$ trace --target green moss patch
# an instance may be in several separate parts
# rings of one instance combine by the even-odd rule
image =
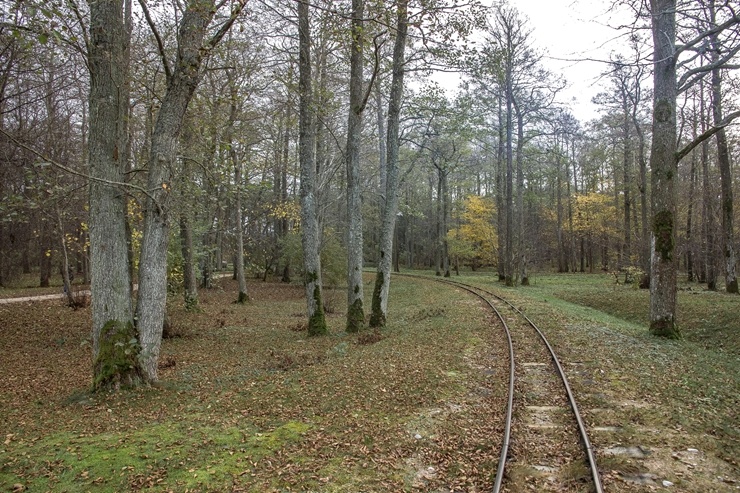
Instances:
[[[305,422],[289,421],[271,430],[261,431],[253,425],[223,427],[203,426],[184,420],[150,425],[131,432],[112,432],[93,434],[56,433],[42,439],[31,442],[9,440],[2,452],[3,466],[0,470],[0,484],[24,484],[31,490],[115,492],[147,487],[151,491],[185,490],[210,491],[229,489],[237,477],[251,472],[256,462],[297,441],[313,427]]]

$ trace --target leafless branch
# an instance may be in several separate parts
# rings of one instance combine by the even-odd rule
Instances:
[[[152,200],[154,204],[160,207],[155,198],[146,190],[136,185],[123,182],[118,182],[95,177],[89,175],[75,170],[64,165],[46,156],[42,153],[15,138],[0,127],[0,132],[16,145],[21,148],[30,152],[38,157],[42,160],[63,171],[68,173],[88,180],[106,184],[112,186],[123,187],[138,191],[142,193]]]
[[[161,37],[151,16],[146,4],[146,0],[138,0],[150,28],[156,40],[161,59],[164,67],[166,78],[169,82],[171,78],[172,74],[165,51],[163,42]]]
[[[703,142],[714,135],[715,133],[731,124],[736,118],[740,117],[740,110],[738,110],[729,114],[716,125],[711,127],[701,134],[699,135],[683,148],[676,153],[676,157],[679,162],[696,147]]]
[[[238,0],[237,7],[233,9],[229,17],[214,35],[209,39],[205,45],[205,49],[209,50],[215,47],[229,30],[240,14],[247,2],[247,0]]]

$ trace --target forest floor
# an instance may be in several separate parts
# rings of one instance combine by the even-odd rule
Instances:
[[[301,286],[257,282],[249,283],[251,302],[235,305],[237,286],[229,279],[217,280],[216,288],[201,292],[201,311],[189,314],[175,298],[168,310],[177,337],[164,341],[158,386],[109,394],[90,394],[90,309],[71,310],[59,300],[0,304],[0,491],[106,492],[127,491],[342,492],[483,492],[491,489],[500,447],[500,434],[507,379],[504,341],[488,325],[490,318],[475,299],[456,289],[426,280],[398,277],[393,280],[389,327],[380,332],[344,333],[345,291],[327,290],[329,336],[306,338],[303,293]],[[740,491],[738,460],[740,456],[740,383],[739,298],[686,287],[678,294],[683,341],[661,341],[646,334],[647,294],[604,275],[537,276],[529,288],[504,289],[489,274],[461,276],[461,280],[494,289],[514,301],[545,330],[564,363],[590,431],[607,492],[645,491],[708,492]],[[372,284],[368,275],[365,287],[368,307]],[[574,474],[572,491],[582,490],[579,477]],[[507,491],[532,491],[525,483]],[[19,289],[12,296],[30,294]]]

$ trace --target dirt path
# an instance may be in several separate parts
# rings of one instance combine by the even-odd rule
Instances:
[[[64,299],[66,295],[63,293],[59,293],[55,294],[51,294],[31,296],[20,297],[10,298],[0,298],[0,304],[6,304],[26,302],[47,301],[49,300]],[[90,290],[78,291],[78,293],[84,295],[90,295]]]
[[[62,293],[18,297],[4,298],[0,298],[0,305],[5,304],[28,302],[47,301],[66,298],[66,294],[62,292]],[[230,273],[220,273],[213,276],[214,279],[225,278],[233,275]],[[75,294],[80,295],[87,296],[91,294],[89,290],[81,290],[79,291],[75,291]],[[134,290],[137,290],[138,285],[134,285]]]

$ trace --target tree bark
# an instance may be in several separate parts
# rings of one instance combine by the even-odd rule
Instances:
[[[624,228],[623,235],[623,267],[632,265],[631,256],[632,251],[631,246],[631,176],[630,171],[633,159],[632,151],[631,130],[630,132],[631,121],[626,88],[623,97],[623,120],[622,124],[623,138],[623,224]]]
[[[322,299],[321,268],[319,249],[319,227],[317,215],[315,146],[316,138],[314,123],[310,47],[311,41],[309,15],[309,5],[306,0],[299,0],[297,8],[298,15],[299,47],[299,149],[300,170],[301,226],[302,247],[304,258],[304,283],[307,301],[308,332],[310,336],[325,335],[327,330]]]
[[[555,183],[556,193],[557,240],[558,248],[558,273],[567,272],[567,260],[563,235],[563,215],[562,192],[562,179],[561,162],[562,158],[559,146],[559,141],[556,140],[557,144],[555,148],[556,172],[556,179]]]
[[[230,91],[230,97],[229,114],[227,130],[227,141],[229,144],[229,157],[234,170],[235,186],[235,194],[234,215],[236,240],[234,260],[234,269],[238,286],[238,296],[236,302],[240,304],[246,303],[249,299],[245,275],[244,264],[244,231],[242,213],[242,165],[237,154],[237,142],[235,141],[234,128],[237,117],[237,100],[238,96],[235,82],[230,71],[228,71],[228,76]]]
[[[497,272],[499,281],[505,281],[506,277],[505,272],[505,254],[506,248],[505,235],[500,233],[505,231],[505,215],[504,211],[505,207],[504,163],[505,147],[505,127],[503,123],[503,106],[502,102],[503,96],[500,90],[497,98],[498,120],[498,141],[496,157],[496,195],[497,217],[498,244],[497,253]]]
[[[525,228],[524,191],[523,154],[525,140],[524,131],[524,115],[515,100],[514,107],[517,119],[517,142],[516,165],[516,184],[517,188],[516,197],[517,220],[516,227],[518,276],[520,284],[527,287],[529,283],[526,264],[527,260],[524,234]]]
[[[184,294],[185,305],[187,310],[196,310],[199,304],[196,271],[196,264],[194,256],[194,249],[192,227],[189,219],[186,214],[181,212],[179,222],[181,247],[183,258]]]
[[[505,286],[514,286],[513,257],[514,209],[513,202],[513,111],[513,76],[511,38],[507,36],[507,42],[509,43],[505,71],[506,136],[506,162],[505,185],[505,243],[504,264]]]
[[[67,245],[67,241],[64,229],[61,212],[57,207],[56,211],[57,221],[57,225],[60,241],[62,257],[62,267],[61,265],[63,284],[63,290],[67,300],[67,305],[71,307],[76,307],[76,301],[72,289],[70,275],[71,270]]]
[[[675,182],[678,178],[678,166],[676,143],[676,95],[675,12],[676,0],[651,0],[652,14],[652,29],[654,48],[654,81],[653,136],[650,160],[652,192],[652,211],[650,309],[650,332],[655,335],[670,338],[680,338],[680,332],[676,323],[677,259],[675,254],[676,216],[676,191]]]
[[[703,207],[702,211],[703,221],[704,247],[703,270],[703,280],[707,285],[707,289],[713,291],[717,291],[717,284],[716,277],[717,265],[715,252],[716,248],[715,239],[715,210],[713,196],[713,187],[710,173],[708,151],[708,142],[704,142],[702,146],[701,160],[702,164],[703,180]]]
[[[387,164],[385,200],[382,222],[378,263],[372,301],[372,312],[369,324],[374,327],[380,327],[386,325],[388,299],[389,293],[395,223],[398,206],[398,191],[399,171],[398,173],[400,115],[403,92],[405,53],[405,48],[408,30],[408,0],[399,0],[397,6],[396,40],[394,44],[392,68],[392,80],[389,100],[387,134],[386,142],[387,150]]]
[[[738,294],[738,282],[736,272],[736,255],[734,247],[733,202],[732,176],[729,149],[725,129],[721,128],[715,135],[717,146],[717,161],[720,173],[721,187],[721,213],[724,250],[725,284],[727,293]],[[722,101],[722,79],[720,67],[716,66],[711,70],[712,98],[712,113],[714,125],[719,125],[723,118]],[[717,34],[710,35],[711,53],[710,59],[712,64],[718,64],[721,48]],[[712,27],[716,25],[716,12],[714,0],[710,0],[710,21]]]
[[[694,270],[694,249],[695,251],[693,236],[693,221],[696,180],[696,171],[697,163],[696,152],[692,152],[691,156],[689,190],[687,215],[686,226],[686,246],[687,250],[686,254],[687,282],[693,282],[695,277]],[[697,129],[696,120],[694,120],[694,138],[696,137]]]
[[[172,171],[176,162],[177,146],[186,110],[199,81],[201,63],[207,51],[202,45],[207,28],[215,12],[214,0],[190,2],[179,25],[177,58],[175,68],[169,79],[152,135],[147,185],[150,195],[146,198],[143,235],[140,258],[139,281],[139,293],[136,311],[137,326],[141,342],[140,364],[148,381],[155,382],[157,378],[157,364],[161,344],[167,296],[167,256],[170,222],[170,211],[172,196]]]
[[[125,163],[123,158],[127,135],[126,116],[128,108],[127,92],[120,89],[127,86],[128,66],[126,62],[129,40],[124,25],[123,0],[90,1],[90,41],[88,57],[90,72],[90,98],[89,173],[91,178],[89,188],[89,223],[93,350],[93,389],[116,388],[140,383],[144,377],[137,357],[140,349],[137,331],[134,327],[126,235],[126,195],[118,184],[123,183]]]
[[[352,37],[350,61],[351,65],[349,95],[349,106],[347,139],[345,152],[347,179],[347,213],[348,217],[347,258],[347,303],[346,332],[357,332],[365,326],[363,278],[362,280],[363,258],[363,231],[360,171],[360,148],[362,127],[363,97],[363,20],[364,0],[352,0]]]
[[[246,303],[249,299],[246,282],[244,264],[244,250],[242,209],[241,190],[242,174],[241,163],[239,163],[236,155],[236,151],[232,148],[230,152],[235,171],[235,185],[236,189],[235,206],[236,249],[235,254],[235,267],[239,291],[238,295],[237,302],[241,304]]]

